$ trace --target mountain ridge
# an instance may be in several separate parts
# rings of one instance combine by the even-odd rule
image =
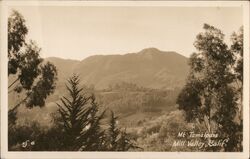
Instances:
[[[157,48],[153,47],[149,47],[144,49],[143,49],[138,52],[130,52],[123,54],[118,54],[120,53],[114,54],[99,54],[91,55],[89,56],[79,60],[75,59],[65,58],[61,57],[57,57],[53,56],[45,57],[45,61],[47,59],[54,59],[67,60],[79,62],[86,60],[84,59],[100,56],[122,56],[130,54],[143,54],[150,51],[150,52],[157,53],[174,53],[179,55],[180,56],[187,58],[187,57],[175,51],[163,51]]]
[[[108,87],[112,84],[122,82],[133,83],[143,87],[156,88],[158,89],[170,87],[181,87],[184,83],[186,76],[188,72],[187,58],[184,56],[173,51],[162,51],[156,48],[147,48],[135,53],[118,54],[104,55],[96,55],[90,56],[82,60],[72,60],[53,57],[46,58],[46,60],[51,62],[55,64],[58,69],[59,78],[66,79],[73,73],[79,74],[81,78],[82,84],[89,85],[95,85],[96,88],[100,89],[104,89]]]

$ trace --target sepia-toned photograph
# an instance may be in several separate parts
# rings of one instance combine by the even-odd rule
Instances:
[[[245,42],[246,30],[250,27],[245,25],[243,4],[250,4],[241,2],[226,6],[218,5],[187,6],[151,5],[155,3],[133,3],[129,5],[110,4],[100,5],[77,3],[82,5],[71,5],[67,3],[58,2],[53,4],[47,3],[33,3],[27,6],[21,3],[6,5],[6,51],[4,68],[1,60],[1,69],[6,68],[6,75],[1,73],[7,80],[7,86],[1,87],[1,101],[6,97],[6,105],[1,104],[1,114],[6,113],[6,146],[7,152],[89,152],[213,152],[236,152],[241,155],[248,149],[247,141],[249,134],[244,134],[247,130],[249,119],[244,112],[250,106],[243,101],[248,98],[249,90],[243,91],[249,82],[249,74],[245,75],[245,57],[249,56],[249,52],[245,52],[245,47],[250,48]]]

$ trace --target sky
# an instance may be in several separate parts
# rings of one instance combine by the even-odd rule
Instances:
[[[216,27],[222,30],[226,37],[226,42],[229,43],[230,36],[233,32],[238,30],[243,23],[242,8],[238,7],[191,7],[143,6],[98,6],[46,6],[23,6],[10,8],[10,13],[13,8],[20,12],[24,17],[29,30],[27,38],[36,41],[37,45],[42,48],[41,57],[59,57],[67,59],[74,59],[81,60],[89,56],[99,54],[121,54],[137,52],[145,48],[154,47],[164,51],[175,51],[187,57],[192,53],[196,51],[193,45],[197,34],[202,31],[203,24],[207,23]]]

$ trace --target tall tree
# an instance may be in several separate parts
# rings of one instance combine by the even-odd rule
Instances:
[[[63,142],[64,150],[73,151],[96,151],[104,149],[104,132],[100,126],[100,120],[103,118],[104,112],[99,113],[98,108],[94,95],[88,96],[83,94],[83,88],[79,88],[79,78],[77,75],[73,75],[68,81],[69,85],[65,85],[69,93],[70,97],[65,97],[61,98],[61,104],[57,103],[59,108],[59,112],[63,121],[63,130],[65,138]]]
[[[187,120],[195,120],[204,123],[208,132],[214,132],[219,133],[222,138],[230,138],[228,144],[224,147],[225,151],[240,151],[241,140],[238,134],[242,131],[240,124],[235,120],[238,109],[238,105],[237,101],[239,100],[238,92],[235,86],[236,80],[242,81],[240,76],[241,72],[232,70],[243,67],[233,51],[234,45],[231,50],[224,41],[224,34],[219,29],[204,23],[204,29],[205,31],[197,35],[194,45],[198,52],[193,54],[190,58],[189,63],[191,70],[187,80],[187,82],[179,96],[177,102],[179,105],[179,109],[185,110],[187,114]],[[239,61],[236,66],[236,61]]]
[[[109,124],[109,128],[107,132],[107,137],[106,142],[107,146],[106,150],[111,151],[128,151],[132,149],[141,149],[140,147],[136,146],[131,137],[126,131],[127,130],[122,130],[118,125],[118,116],[117,118],[112,110],[111,109],[111,114]]]
[[[111,111],[110,125],[109,126],[108,133],[107,137],[108,135],[108,148],[110,151],[114,151],[117,150],[118,146],[118,139],[120,132],[120,131],[117,126],[117,116],[116,118],[113,111]]]
[[[243,27],[241,27],[238,32],[239,33],[234,32],[231,37],[232,44],[231,46],[231,50],[234,54],[236,58],[235,66],[234,66],[235,80],[237,91],[240,93],[238,93],[240,101],[241,105],[242,104],[242,100],[243,82]],[[240,116],[242,116],[242,113],[240,109]],[[241,106],[242,108],[242,105]]]
[[[231,50],[234,54],[236,58],[235,62],[235,66],[233,67],[234,71],[236,87],[237,104],[238,111],[236,112],[238,117],[235,119],[239,122],[238,129],[239,130],[235,139],[236,140],[244,141],[243,140],[243,98],[243,49],[243,26],[241,26],[238,32],[234,32],[231,37],[232,44],[231,46]],[[238,143],[238,147],[242,150],[242,143]]]
[[[238,33],[234,32],[231,37],[232,44],[231,46],[231,50],[237,57],[236,65],[235,70],[236,77],[239,81],[240,83],[241,81],[241,87],[240,87],[242,90],[243,73],[243,26],[239,29]]]
[[[28,29],[25,23],[25,20],[22,15],[18,12],[14,10],[11,14],[8,19],[8,71],[9,83],[8,90],[9,95],[13,93],[21,94],[22,98],[19,102],[14,105],[9,106],[9,123],[15,122],[17,109],[20,106],[25,103],[27,107],[31,108],[34,106],[44,106],[46,98],[54,91],[57,77],[57,72],[56,67],[52,64],[48,62],[47,63],[43,62],[43,58],[40,57],[40,53],[41,49],[32,41],[27,42],[26,37],[28,33]]]

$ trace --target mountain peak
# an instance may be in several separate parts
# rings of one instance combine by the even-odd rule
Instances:
[[[138,51],[138,55],[140,55],[140,56],[149,60],[151,60],[155,57],[161,54],[163,52],[159,50],[159,49],[151,47],[152,48],[146,48],[142,50],[139,52]]]
[[[149,54],[162,52],[158,49],[153,47],[149,47],[151,48],[146,48],[140,51],[139,53],[144,54]]]

